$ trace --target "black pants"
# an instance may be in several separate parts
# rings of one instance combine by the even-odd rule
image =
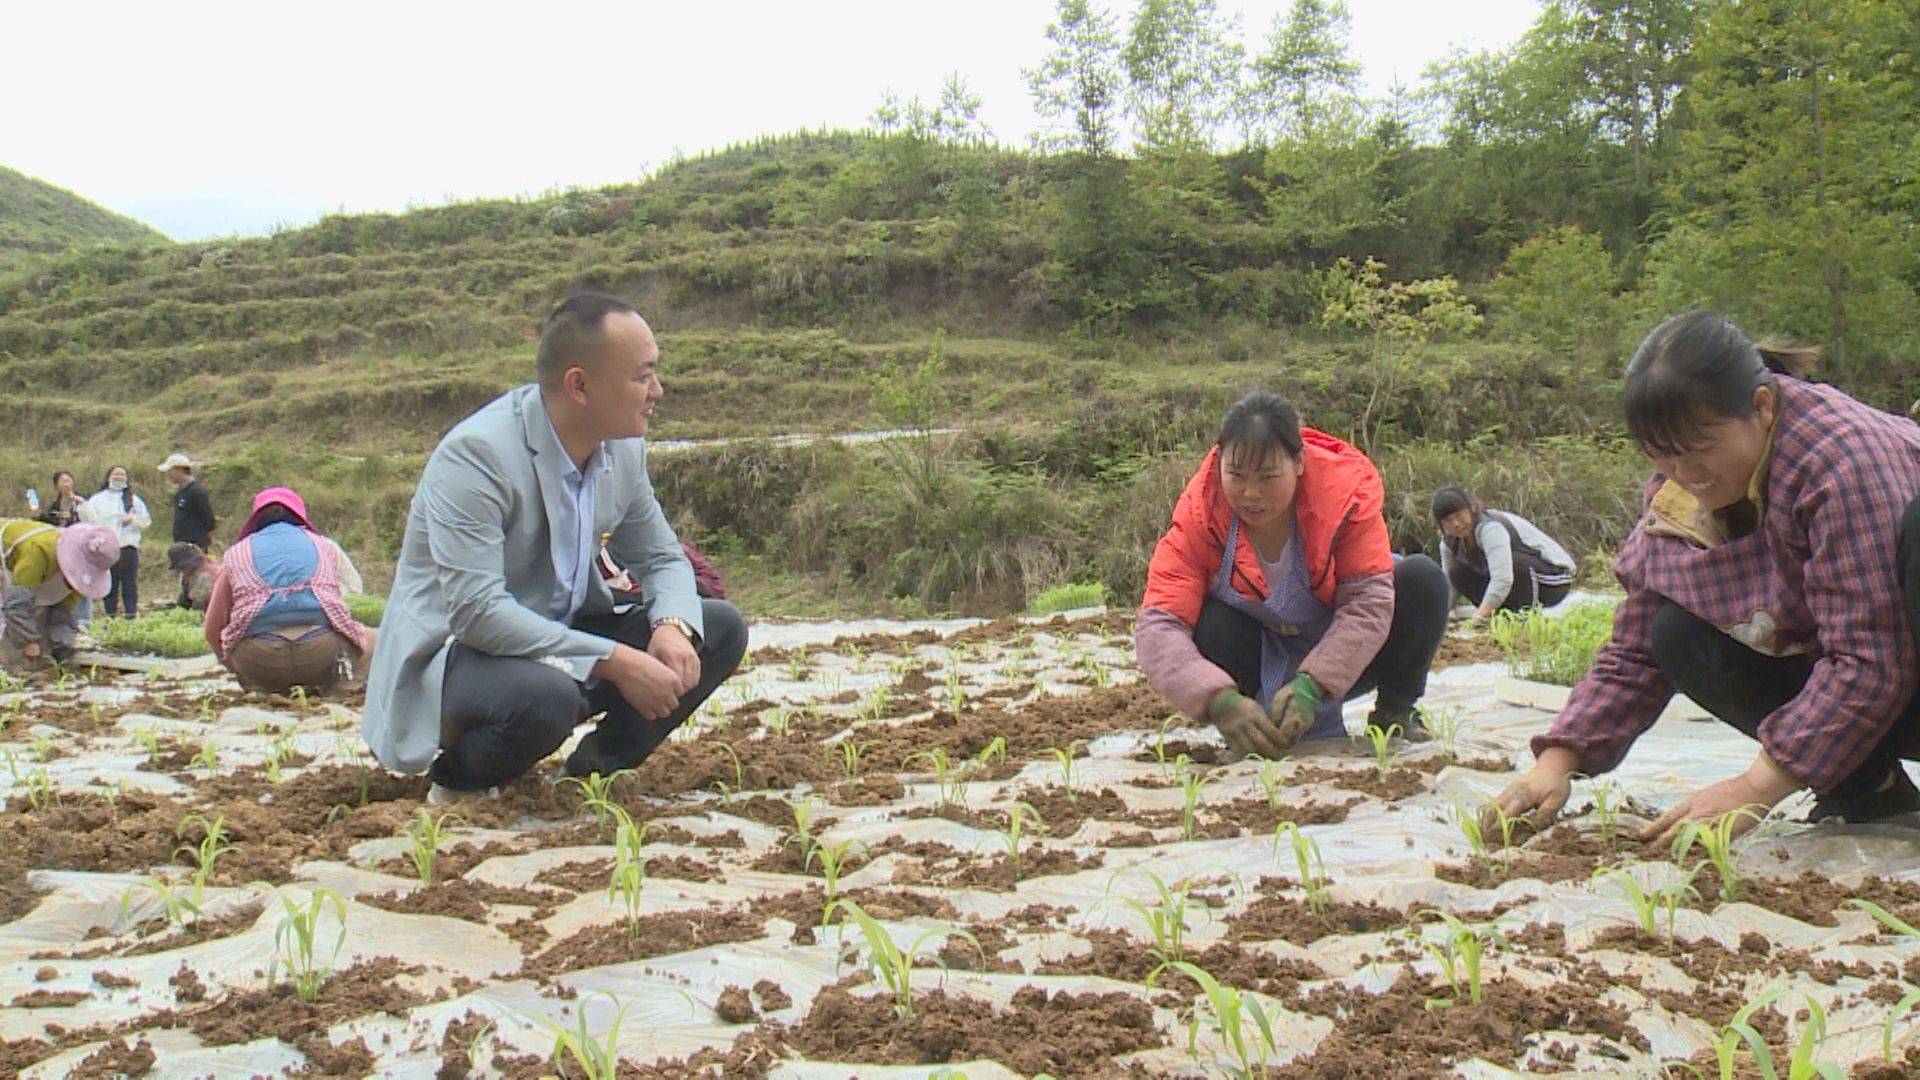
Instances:
[[[139,550],[137,546],[128,546],[120,548],[120,557],[110,570],[110,588],[104,599],[104,611],[109,618],[123,611],[125,617],[132,618],[138,615],[138,594]]]
[[[1551,607],[1562,601],[1570,591],[1570,584],[1550,584],[1536,587],[1535,573],[1563,575],[1566,571],[1541,559],[1516,553],[1514,557],[1514,578],[1511,587],[1499,610],[1518,612],[1533,606]],[[1483,602],[1491,577],[1477,568],[1467,565],[1464,560],[1454,560],[1447,577],[1453,589],[1476,606]]]
[[[1652,658],[1673,686],[1721,721],[1753,738],[1762,720],[1798,695],[1812,674],[1814,659],[1805,655],[1774,657],[1751,649],[1670,601],[1654,617],[1651,633]],[[1920,729],[1920,695],[1908,702],[1886,735],[1854,772],[1828,794],[1843,797],[1864,796],[1880,789]],[[1920,498],[1909,504],[1900,525],[1896,553],[1897,578],[1910,629],[1920,640]]]
[[[455,790],[481,790],[518,777],[560,747],[579,723],[604,710],[605,716],[567,760],[568,774],[610,773],[640,764],[736,670],[747,648],[747,626],[737,609],[727,602],[703,599],[704,634],[698,648],[702,678],[666,719],[652,722],[640,716],[609,681],[579,684],[567,672],[532,659],[494,656],[456,643],[449,654],[444,680],[441,751],[428,772],[434,782]],[[627,613],[579,619],[574,627],[644,650],[653,632],[644,609],[637,606]]]
[[[1450,593],[1447,580],[1436,562],[1424,554],[1399,558],[1394,569],[1395,609],[1388,637],[1346,697],[1350,699],[1377,688],[1377,708],[1386,713],[1410,710],[1424,694],[1429,671],[1446,629]],[[1257,620],[1225,603],[1211,598],[1205,601],[1194,629],[1194,641],[1201,654],[1231,675],[1242,693],[1254,698],[1260,690],[1261,639],[1265,629]]]

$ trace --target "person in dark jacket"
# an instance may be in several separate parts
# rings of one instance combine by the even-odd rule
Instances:
[[[194,474],[195,463],[183,453],[175,452],[157,467],[177,486],[172,527],[172,543],[177,544],[192,544],[204,553],[212,551],[212,538],[216,522],[210,499],[203,484]],[[179,607],[193,607],[192,583],[186,574],[182,574],[180,593],[176,602]]]
[[[82,509],[87,501],[76,493],[72,474],[64,469],[54,472],[52,479],[54,493],[38,520],[61,529],[82,522]]]

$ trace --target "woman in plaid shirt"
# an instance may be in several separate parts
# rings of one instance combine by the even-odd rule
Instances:
[[[1644,830],[1641,839],[1668,842],[1686,820],[1706,820],[1745,806],[1761,812],[1803,787],[1819,796],[1809,819],[1865,822],[1920,809],[1920,795],[1900,763],[1920,750],[1916,628],[1920,618],[1920,427],[1803,378],[1818,352],[1757,345],[1732,322],[1712,312],[1695,311],[1669,319],[1648,336],[1627,365],[1624,398],[1627,424],[1654,467],[1642,516],[1613,566],[1626,591],[1610,639],[1549,730],[1532,741],[1537,762],[1496,800],[1511,815],[1530,811],[1541,825],[1565,804],[1572,773],[1598,774],[1616,766],[1677,690],[1760,743],[1756,760],[1744,773],[1697,790]]]

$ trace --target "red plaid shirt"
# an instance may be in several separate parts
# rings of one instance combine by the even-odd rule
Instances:
[[[1906,504],[1920,494],[1920,426],[1871,408],[1832,388],[1782,376],[1763,520],[1755,533],[1704,550],[1676,536],[1649,534],[1644,515],[1612,566],[1627,595],[1616,612],[1612,636],[1549,730],[1531,741],[1536,755],[1555,745],[1574,751],[1584,772],[1594,775],[1616,767],[1633,741],[1652,724],[1675,691],[1651,658],[1651,621],[1666,600],[1722,629],[1748,623],[1760,611],[1773,618],[1776,644],[1815,657],[1811,677],[1798,695],[1763,720],[1758,737],[1770,757],[1798,782],[1825,793],[1853,772],[1887,732],[1920,683],[1913,633],[1905,617],[1895,564],[1896,537]],[[1656,474],[1646,490],[1647,513],[1665,478]]]

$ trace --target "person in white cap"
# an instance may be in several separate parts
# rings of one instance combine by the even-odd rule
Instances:
[[[79,597],[104,598],[111,584],[111,570],[120,557],[119,539],[111,529],[85,523],[62,529],[30,520],[0,519],[0,609],[4,609],[4,634],[0,634],[0,665],[15,672],[37,667],[51,660],[64,663],[72,654],[78,629],[76,613]]]
[[[174,452],[157,467],[177,488],[173,506],[172,544],[194,544],[204,553],[211,553],[216,520],[208,493],[194,472],[197,466],[185,453]],[[193,606],[189,576],[182,574],[181,590],[176,606],[184,607]]]

